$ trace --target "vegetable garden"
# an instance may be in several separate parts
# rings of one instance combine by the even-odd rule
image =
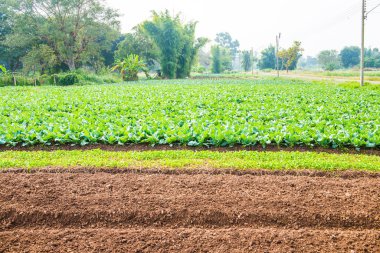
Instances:
[[[76,145],[103,144],[118,145],[147,143],[155,145],[220,146],[225,147],[237,145],[252,146],[259,145],[264,147],[269,145],[288,146],[315,146],[333,148],[347,147],[364,148],[380,148],[380,102],[379,89],[375,86],[370,86],[360,89],[350,86],[331,85],[301,81],[269,80],[196,80],[174,81],[144,81],[128,84],[121,84],[67,87],[4,87],[0,89],[0,144],[4,146],[63,145]]]

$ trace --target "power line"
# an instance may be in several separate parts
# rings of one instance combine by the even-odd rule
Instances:
[[[376,5],[376,6],[366,13],[366,16],[369,16],[367,15],[376,9],[376,8],[380,7],[380,3]]]

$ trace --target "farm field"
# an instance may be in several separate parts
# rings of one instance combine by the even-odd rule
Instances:
[[[380,178],[357,175],[346,176],[268,175],[195,173],[191,174],[147,173],[51,173],[45,172],[28,174],[10,173],[0,174],[0,203],[2,203],[0,211],[0,251],[5,252],[174,252],[182,251],[213,252],[352,252],[378,252],[380,236],[380,187]]]
[[[265,78],[254,80],[225,79],[166,81],[141,81],[136,83],[63,87],[2,87],[0,91],[0,181],[0,252],[205,252],[380,252],[380,189],[380,135],[379,131],[380,91],[376,85],[358,88],[353,84],[336,84],[295,80]]]
[[[298,146],[340,148],[380,148],[380,118],[377,114],[380,110],[379,90],[377,86],[368,86],[357,90],[354,85],[331,85],[315,82],[265,79],[261,80],[227,80],[146,81],[124,85],[116,85],[64,87],[8,87],[0,89],[0,145],[7,146],[58,145],[75,145],[104,144],[115,145],[138,144],[200,146],[210,147],[215,146],[227,147],[236,145],[249,146],[279,146],[288,147]]]
[[[0,253],[125,253],[210,252],[339,253],[380,252],[380,52],[376,14],[380,8],[380,0],[344,1],[214,1],[171,1],[63,0],[0,0]]]

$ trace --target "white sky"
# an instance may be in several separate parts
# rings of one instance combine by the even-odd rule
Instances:
[[[241,45],[241,49],[248,49],[252,48],[256,51],[260,51],[271,43],[275,44],[275,37],[278,32],[282,33],[281,47],[287,47],[295,40],[300,40],[303,44],[305,51],[304,55],[315,55],[320,51],[326,49],[335,49],[339,50],[345,45],[360,45],[361,21],[361,0],[227,0],[123,0],[106,0],[111,7],[119,10],[121,14],[122,32],[128,32],[132,27],[151,17],[151,10],[161,11],[166,9],[176,13],[181,12],[184,21],[194,20],[199,21],[197,28],[197,35],[207,37],[213,40],[217,32],[229,32],[234,39],[238,39]],[[366,30],[366,47],[380,47],[380,6],[369,15]],[[380,3],[380,0],[368,0],[368,10]]]

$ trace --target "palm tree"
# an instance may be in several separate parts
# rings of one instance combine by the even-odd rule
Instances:
[[[148,78],[148,71],[144,62],[139,59],[139,56],[134,54],[130,54],[124,59],[115,63],[117,64],[110,70],[114,71],[119,70],[122,77],[123,81],[137,81],[138,79],[138,73],[142,71]]]

